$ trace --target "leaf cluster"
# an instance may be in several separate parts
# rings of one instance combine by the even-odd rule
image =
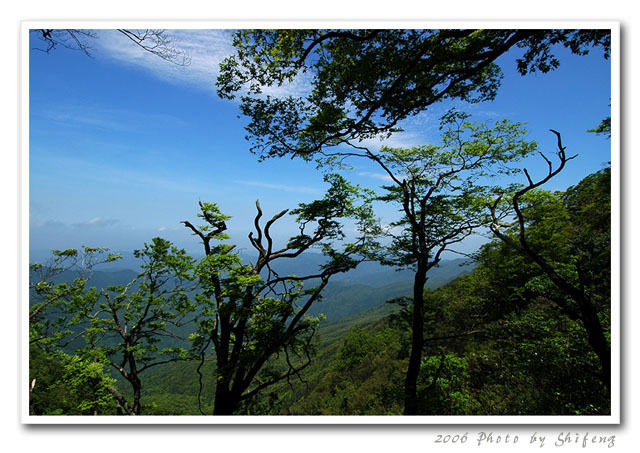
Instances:
[[[536,71],[547,72],[558,67],[559,61],[554,54],[555,46],[562,45],[579,55],[584,55],[593,47],[602,48],[607,58],[610,46],[610,33],[606,30],[475,30],[471,29],[449,30],[390,29],[300,30],[244,30],[236,32],[233,44],[237,52],[223,61],[218,79],[218,94],[223,98],[232,99],[242,92],[241,110],[250,120],[247,130],[253,151],[262,158],[296,156],[308,159],[325,148],[345,143],[353,143],[376,137],[385,137],[400,130],[401,121],[424,111],[433,104],[448,99],[478,102],[494,99],[503,75],[495,60],[516,46],[524,48],[524,55],[516,61],[522,75]],[[277,96],[265,93],[271,87],[282,87],[301,78],[308,80],[310,88],[306,93]]]

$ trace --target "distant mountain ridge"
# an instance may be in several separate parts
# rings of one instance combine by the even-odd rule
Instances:
[[[333,321],[381,306],[389,299],[410,294],[414,273],[409,269],[399,270],[372,262],[363,262],[353,270],[333,276],[322,295],[322,300],[314,305],[308,315],[317,316],[324,313],[328,321]],[[126,284],[135,278],[140,269],[140,260],[136,259],[132,253],[123,253],[123,259],[117,261],[96,266],[88,287],[104,288],[108,286]],[[440,265],[431,270],[427,284],[429,288],[439,287],[472,270],[475,265],[468,260],[462,259],[442,260]],[[281,260],[275,268],[282,275],[301,275],[317,273],[326,260],[323,255],[315,253],[305,253],[293,260]],[[74,272],[68,271],[55,278],[58,282],[75,278]],[[255,260],[255,256],[241,254],[244,261]],[[308,281],[305,286],[310,287],[315,283]]]

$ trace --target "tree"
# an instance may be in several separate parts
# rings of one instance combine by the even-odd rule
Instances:
[[[30,376],[29,407],[29,415],[96,415],[115,414],[117,396],[122,397],[116,389],[115,380],[110,377],[106,371],[107,363],[95,353],[91,356],[80,354],[70,355],[61,350],[44,351],[37,347],[31,346],[29,353],[29,372]]]
[[[606,137],[610,139],[611,137],[611,117],[607,117],[600,122],[597,127],[593,129],[589,129],[588,132],[594,133],[598,135],[602,135],[602,134],[606,135]]]
[[[396,151],[386,148],[373,152],[360,145],[363,139],[386,137],[400,130],[401,121],[422,112],[435,103],[448,99],[476,102],[494,99],[499,87],[501,74],[495,60],[514,47],[524,48],[524,55],[516,61],[521,75],[536,71],[547,72],[560,66],[552,47],[559,43],[579,55],[585,55],[591,47],[601,47],[607,59],[611,40],[609,30],[254,30],[237,32],[234,41],[237,53],[222,62],[218,85],[219,97],[231,99],[241,92],[241,111],[250,121],[246,128],[253,151],[262,159],[287,156],[308,159],[328,156],[331,163],[349,154],[368,158],[380,165],[394,182],[383,200],[399,202],[404,216],[399,225],[404,233],[394,240],[395,262],[401,265],[413,265],[416,271],[413,298],[412,350],[405,384],[405,414],[418,414],[417,383],[424,343],[423,293],[427,272],[438,262],[442,252],[468,235],[475,227],[488,224],[479,205],[483,187],[474,188],[477,179],[472,176],[459,182],[460,173],[480,171],[493,164],[504,163],[517,157],[516,147],[496,153],[489,140],[479,147],[488,153],[475,155],[474,147],[458,146],[439,154],[440,148],[429,147]],[[311,79],[307,95],[276,97],[262,94],[265,87],[279,86],[305,75]],[[521,142],[521,156],[534,148]],[[338,145],[352,146],[353,153],[345,153]],[[405,179],[394,174],[397,168],[409,176]],[[447,139],[455,145],[454,134]]]
[[[107,361],[131,386],[133,393],[133,403],[129,404],[123,397],[114,395],[122,408],[131,415],[139,415],[142,409],[142,387],[141,374],[150,368],[163,364],[189,358],[186,350],[178,345],[187,340],[177,335],[177,329],[192,321],[189,317],[196,308],[188,294],[188,284],[192,279],[193,259],[164,239],[155,237],[150,244],[145,244],[142,249],[134,251],[134,255],[143,261],[142,270],[134,280],[125,285],[111,286],[100,291],[93,289],[71,307],[78,318],[90,324],[82,332],[88,345],[84,355],[100,351]],[[171,345],[166,345],[166,338],[174,340]]]
[[[378,231],[369,203],[365,200],[358,204],[358,189],[335,174],[325,178],[331,185],[324,198],[301,206],[290,213],[297,216],[299,234],[291,238],[283,248],[275,249],[270,228],[289,211],[277,213],[263,226],[259,223],[264,211],[256,201],[255,231],[249,234],[249,240],[258,257],[247,264],[234,251],[236,246],[213,241],[223,241],[229,238],[225,233],[229,217],[223,214],[215,204],[201,202],[199,216],[206,224],[197,227],[187,220],[183,223],[202,241],[205,256],[196,267],[200,289],[195,297],[200,306],[197,321],[197,331],[192,338],[195,349],[204,362],[209,347],[215,351],[216,385],[213,415],[229,415],[238,410],[239,405],[273,384],[298,375],[311,361],[312,339],[318,319],[307,316],[308,309],[321,298],[321,292],[333,275],[350,270],[369,255]],[[280,275],[277,262],[294,259],[312,248],[320,248],[328,260],[318,271],[302,275]],[[338,249],[334,243],[346,239],[341,221],[349,218],[354,221],[359,236],[352,242],[342,243]],[[308,289],[303,287],[306,282],[315,285]]]
[[[537,189],[562,171],[566,163],[578,156],[567,156],[559,132],[551,130],[557,137],[557,155],[559,162],[555,169],[550,159],[542,155],[548,166],[547,174],[536,181],[524,170],[528,183],[506,198],[516,220],[511,224],[506,224],[497,218],[501,196],[496,200],[491,209],[493,219],[490,230],[501,240],[537,265],[554,285],[568,297],[570,301],[557,300],[563,310],[580,318],[588,337],[589,343],[600,360],[602,382],[609,389],[611,381],[611,354],[609,342],[599,314],[598,300],[603,296],[602,290],[606,289],[605,302],[609,292],[610,280],[610,246],[610,180],[609,172],[591,176],[582,181],[577,188],[569,190],[564,201]],[[597,280],[599,291],[594,291],[594,284]]]
[[[177,41],[169,36],[165,30],[158,29],[133,30],[129,29],[116,29],[143,50],[157,56],[166,61],[181,66],[188,66],[191,61],[190,56],[176,45]],[[32,29],[29,33],[43,43],[45,47],[35,47],[35,49],[48,53],[59,47],[80,51],[86,55],[91,57],[91,49],[90,41],[97,38],[96,31],[84,29]]]
[[[610,30],[538,30],[534,29],[504,30],[497,29],[483,30],[460,29],[450,30],[373,30],[358,29],[354,30],[245,30],[236,32],[234,42],[236,54],[227,58],[221,65],[221,72],[218,78],[218,95],[230,99],[241,93],[241,110],[250,120],[247,130],[253,151],[263,158],[278,156],[297,156],[310,159],[317,153],[342,143],[356,144],[362,140],[374,137],[387,137],[398,129],[402,120],[422,112],[435,103],[448,99],[478,102],[494,99],[500,84],[501,72],[495,61],[512,48],[524,48],[524,53],[517,61],[518,70],[523,75],[534,71],[547,72],[558,67],[560,63],[553,53],[553,45],[563,45],[579,56],[588,53],[590,47],[601,47],[607,59],[610,46]],[[280,86],[292,81],[297,77],[311,78],[307,95],[276,97],[262,94],[265,87]]]
[[[150,244],[145,244],[143,249],[134,251],[134,255],[143,261],[142,270],[134,280],[124,285],[116,285],[100,289],[85,287],[96,264],[118,260],[119,255],[107,254],[107,250],[87,247],[80,253],[76,250],[54,251],[54,258],[46,265],[32,264],[32,290],[39,301],[32,305],[30,313],[30,344],[43,350],[45,354],[32,350],[31,355],[41,360],[33,362],[32,370],[35,380],[39,370],[47,371],[47,362],[56,364],[62,371],[55,373],[46,372],[45,382],[49,382],[49,390],[75,388],[82,397],[76,402],[61,403],[65,410],[95,413],[115,400],[118,408],[131,415],[139,415],[142,409],[141,397],[142,387],[141,374],[149,368],[190,357],[186,350],[178,345],[187,341],[177,335],[177,330],[192,320],[187,318],[195,308],[187,292],[186,283],[192,280],[193,259],[164,239],[154,238]],[[105,366],[114,367],[131,386],[134,401],[130,404],[104,371]],[[69,270],[79,271],[80,277],[54,285],[52,281],[55,276],[70,279]],[[85,346],[72,342],[84,338]]]
[[[428,316],[435,340],[425,349],[425,355],[437,364],[439,349],[465,360],[470,396],[468,412],[479,415],[503,415],[514,414],[545,415],[604,414],[610,413],[609,393],[601,383],[598,359],[591,347],[578,314],[561,309],[562,305],[575,305],[548,278],[536,264],[499,239],[495,239],[473,254],[476,265],[471,273],[463,276],[446,286],[426,293],[427,314],[437,308],[437,314]],[[543,246],[557,263],[567,262],[571,254],[572,235],[566,233],[572,229],[568,223],[562,221],[564,192],[552,195],[536,210],[547,215],[536,231],[530,230],[531,241]],[[595,282],[608,278],[608,267],[585,260],[583,264],[599,275],[589,287],[590,292],[606,297],[607,291],[601,291]],[[598,312],[606,323],[606,300],[599,300]],[[435,396],[427,392],[424,397],[431,399]],[[461,331],[470,335],[454,335]]]
[[[30,299],[29,322],[30,414],[83,413],[93,413],[106,405],[109,399],[104,392],[119,394],[104,371],[104,362],[88,357],[70,356],[63,351],[81,336],[82,330],[77,327],[79,319],[72,307],[83,301],[87,292],[86,286],[90,281],[96,266],[118,260],[120,255],[109,253],[107,248],[84,247],[80,249],[53,250],[52,256],[46,263],[30,263],[29,295]],[[87,369],[82,373],[76,373],[79,368]]]
[[[106,248],[84,247],[80,251],[75,249],[57,250],[52,250],[52,257],[45,263],[32,263],[29,267],[30,272],[29,291],[30,298],[29,321],[29,344],[36,346],[46,351],[63,348],[77,337],[72,335],[73,331],[69,330],[71,318],[75,315],[67,309],[78,300],[83,298],[86,291],[86,286],[93,274],[94,268],[100,264],[112,262],[120,259],[120,254],[111,254]]]
[[[484,182],[491,175],[511,173],[510,163],[530,153],[536,148],[536,144],[523,139],[525,132],[519,124],[511,124],[506,121],[498,122],[493,128],[468,122],[466,115],[452,114],[445,117],[443,125],[449,128],[442,134],[442,145],[432,145],[406,149],[382,148],[376,156],[368,150],[367,155],[378,163],[394,183],[383,188],[388,193],[379,199],[398,204],[403,217],[391,224],[392,243],[385,251],[387,255],[382,257],[382,263],[411,268],[415,271],[412,298],[412,342],[405,384],[405,415],[419,414],[417,384],[425,345],[424,326],[425,320],[424,293],[429,271],[439,263],[443,253],[470,235],[479,227],[488,224],[489,218],[484,203],[492,188]]]

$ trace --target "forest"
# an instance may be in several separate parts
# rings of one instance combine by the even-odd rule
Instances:
[[[504,65],[516,66],[519,78],[538,77],[563,69],[562,51],[580,58],[594,54],[607,61],[612,50],[610,29],[550,30],[277,29],[233,31],[233,53],[221,61],[215,85],[219,99],[236,104],[245,123],[247,152],[263,165],[284,160],[308,162],[323,176],[324,194],[274,212],[257,201],[251,207],[247,249],[239,246],[231,215],[223,210],[221,200],[193,200],[193,218],[174,218],[180,232],[200,250],[195,254],[158,235],[128,253],[95,246],[63,248],[29,264],[28,313],[29,415],[137,416],[142,415],[429,415],[611,415],[612,405],[612,319],[612,220],[611,115],[598,118],[580,134],[601,137],[601,169],[581,174],[576,183],[548,189],[572,168],[580,172],[581,150],[573,147],[562,124],[549,124],[548,137],[531,138],[524,123],[505,119],[478,122],[472,113],[474,104],[490,105],[501,89]],[[385,141],[401,131],[406,121],[440,105],[447,107],[437,120],[437,141],[406,147]],[[142,50],[171,64],[185,66],[185,54],[173,48],[163,31],[118,30]],[[63,46],[87,54],[91,30],[31,30],[33,42],[44,43],[46,53]],[[376,169],[384,183],[367,186],[354,181],[352,168],[362,161]],[[305,93],[272,94],[293,82],[305,84]],[[472,252],[456,251],[474,237],[485,238]],[[296,224],[288,240],[280,240],[289,221]]]

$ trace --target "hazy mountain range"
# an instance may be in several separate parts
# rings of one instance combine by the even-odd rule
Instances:
[[[360,264],[356,269],[333,276],[323,293],[322,300],[313,306],[308,314],[313,315],[324,314],[329,321],[334,321],[343,317],[353,315],[382,305],[389,299],[410,294],[413,282],[413,272],[407,269],[401,270],[383,266],[375,262],[366,262]],[[96,267],[89,283],[90,287],[104,288],[111,285],[126,284],[135,278],[140,269],[140,261],[134,257],[132,253],[124,252],[122,259],[115,262],[102,264]],[[461,275],[470,272],[474,264],[464,259],[442,260],[440,265],[430,271],[427,287],[433,288],[446,284]],[[281,260],[276,269],[282,275],[303,275],[317,272],[326,259],[323,255],[314,253],[305,253],[293,260]],[[67,272],[55,279],[59,281],[75,278],[74,272]],[[46,262],[46,259],[37,259],[38,254],[32,254],[33,261]],[[253,257],[246,255],[242,259],[249,260]],[[311,286],[313,282],[306,282],[306,286]]]

